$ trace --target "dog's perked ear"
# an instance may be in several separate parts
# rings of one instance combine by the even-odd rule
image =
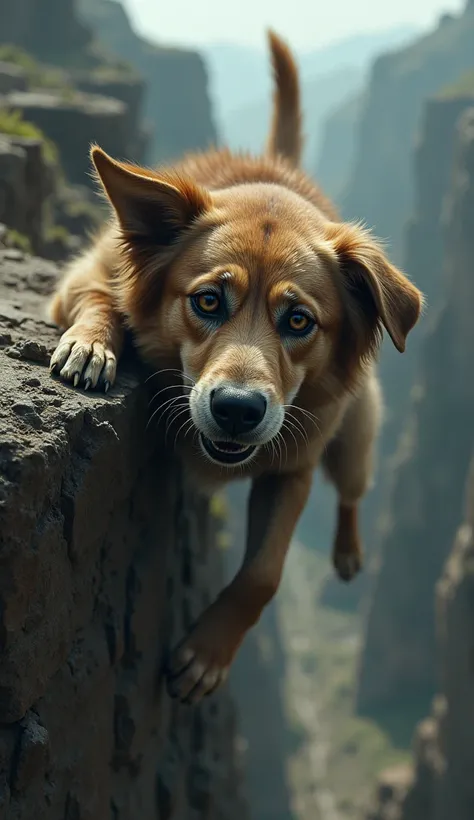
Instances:
[[[130,238],[146,238],[158,246],[167,247],[175,241],[183,230],[210,207],[210,196],[208,192],[188,179],[184,179],[176,174],[161,175],[157,172],[124,163],[118,162],[110,157],[100,147],[94,146],[91,150],[91,157],[103,188],[116,213],[122,229]]]
[[[344,223],[330,223],[327,228],[327,235],[337,255],[344,285],[366,314],[369,322],[382,323],[399,352],[404,352],[408,333],[412,330],[419,318],[423,303],[422,294],[409,280],[406,276],[390,263],[379,244],[369,232],[355,225]]]

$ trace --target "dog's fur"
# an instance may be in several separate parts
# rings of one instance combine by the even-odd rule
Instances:
[[[292,533],[307,500],[315,466],[321,463],[340,496],[333,560],[341,579],[350,580],[361,567],[361,551],[357,528],[357,506],[371,479],[374,443],[379,426],[380,392],[373,365],[383,326],[400,352],[420,313],[421,293],[388,261],[380,245],[361,226],[341,223],[333,206],[299,167],[302,139],[297,69],[289,50],[274,33],[269,35],[276,84],[273,123],[265,156],[255,158],[218,150],[186,157],[178,166],[154,171],[113,160],[95,146],[92,159],[115,216],[88,251],[72,264],[53,302],[53,319],[66,330],[52,359],[52,368],[65,380],[88,389],[113,384],[125,326],[130,327],[144,359],[165,375],[164,409],[189,474],[212,489],[233,478],[252,477],[246,556],[236,577],[204,614],[171,658],[168,671],[170,693],[190,703],[213,691],[223,679],[243,638],[277,590]],[[266,410],[257,426],[234,435],[223,433],[212,410],[216,389],[223,386],[239,398],[258,395]],[[230,467],[211,457],[213,442],[252,447],[241,465]],[[295,335],[294,325],[309,321],[309,335]]]

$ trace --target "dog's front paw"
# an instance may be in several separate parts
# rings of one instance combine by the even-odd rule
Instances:
[[[166,670],[167,686],[170,696],[188,704],[194,704],[211,694],[226,680],[233,659],[245,633],[241,626],[237,612],[219,602],[205,612],[187,638],[173,651]]]
[[[85,326],[79,324],[73,326],[64,333],[51,359],[50,366],[51,372],[59,375],[62,380],[72,383],[74,387],[82,386],[85,390],[101,386],[106,392],[114,383],[116,375],[117,361],[114,351],[108,346],[97,339],[95,333]]]
[[[223,665],[212,652],[208,652],[194,645],[191,637],[176,649],[172,655],[167,672],[167,686],[169,695],[183,703],[192,704],[198,703],[201,699],[213,693],[226,680],[228,673],[228,666]]]
[[[362,556],[360,551],[355,551],[346,552],[338,551],[334,554],[333,561],[334,566],[338,575],[341,580],[347,583],[354,579],[361,570],[363,565]]]

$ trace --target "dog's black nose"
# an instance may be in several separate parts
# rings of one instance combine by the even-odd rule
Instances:
[[[211,395],[211,412],[219,427],[228,435],[235,436],[243,434],[255,429],[265,416],[267,405],[265,397],[257,391],[248,391],[230,387],[221,387],[213,391]]]

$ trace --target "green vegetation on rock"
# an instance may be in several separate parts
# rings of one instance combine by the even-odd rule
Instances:
[[[40,63],[24,50],[13,44],[0,45],[0,61],[16,65],[24,71],[29,86],[33,88],[43,88],[63,90],[69,86],[68,76],[60,68],[48,66]]]
[[[41,140],[42,144],[43,156],[47,164],[59,170],[59,158],[57,149],[54,143],[46,138],[42,131],[38,127],[32,123],[24,120],[20,112],[7,109],[0,109],[0,132],[8,136],[12,136],[35,139]]]
[[[474,96],[474,70],[462,74],[459,80],[441,89],[438,95],[438,98],[443,99],[448,99],[466,96]]]
[[[6,233],[1,242],[4,246],[17,249],[22,251],[25,253],[32,253],[31,239],[15,229],[7,228]]]

